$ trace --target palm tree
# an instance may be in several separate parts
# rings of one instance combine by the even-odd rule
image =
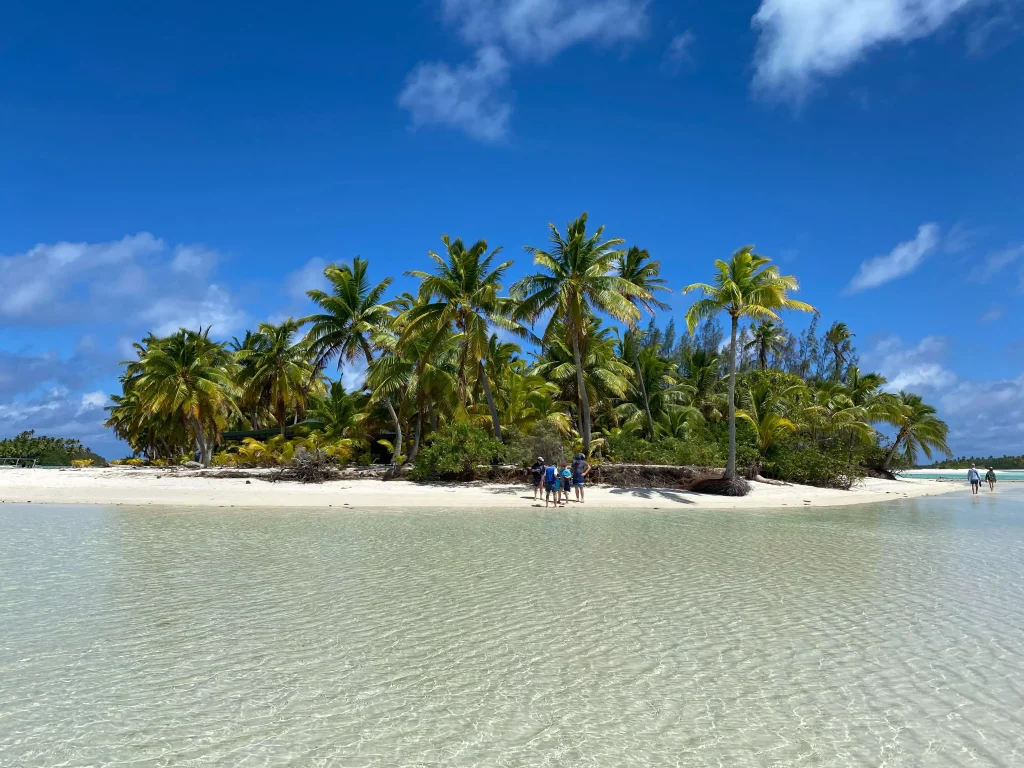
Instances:
[[[625,254],[621,254],[617,260],[616,269],[618,276],[638,289],[639,293],[629,298],[634,305],[641,306],[653,317],[656,309],[666,310],[670,308],[668,304],[653,297],[655,292],[671,292],[660,277],[660,261],[651,261],[648,250],[633,246]],[[641,393],[647,421],[649,438],[653,440],[655,436],[655,427],[646,386],[638,358],[638,343],[632,343],[633,360]],[[638,331],[634,322],[630,330],[635,336]]]
[[[743,408],[736,413],[737,417],[747,422],[753,428],[761,457],[765,457],[770,449],[788,434],[795,432],[798,426],[785,414],[785,403],[795,387],[786,387],[780,390],[775,388],[768,381],[759,381],[748,387],[741,397]]]
[[[144,356],[139,362],[140,374],[135,383],[142,401],[149,412],[178,417],[190,432],[200,455],[200,463],[205,467],[209,466],[215,442],[228,414],[235,410],[236,387],[233,381],[234,363],[225,345],[210,341],[209,328],[197,331],[181,330],[157,343],[149,345]]]
[[[736,341],[738,325],[741,316],[759,320],[780,320],[775,310],[784,309],[804,311],[815,311],[811,305],[788,298],[788,292],[798,290],[798,282],[794,276],[781,276],[776,266],[770,265],[770,259],[753,253],[753,246],[747,246],[735,252],[729,262],[715,260],[717,272],[714,278],[714,285],[697,283],[684,287],[684,294],[698,289],[704,295],[689,308],[686,317],[689,332],[693,333],[700,322],[722,311],[727,312],[731,320],[731,336],[729,355],[729,452],[725,477],[729,480],[736,479],[736,430],[735,419]]]
[[[635,374],[621,402],[614,409],[623,426],[638,426],[652,418],[658,420],[670,409],[680,407],[690,391],[686,385],[679,382],[673,374],[673,365],[658,354],[657,348],[648,347],[639,352],[628,352],[625,348],[631,345],[631,334],[627,333],[618,350],[620,359],[634,358],[636,367]]]
[[[898,396],[899,402],[896,418],[897,434],[883,465],[883,469],[888,471],[901,445],[906,462],[911,465],[917,463],[918,451],[923,452],[926,457],[931,458],[933,451],[940,451],[949,456],[953,455],[946,442],[948,434],[948,425],[936,416],[936,408],[925,403],[919,395],[908,393],[901,391]]]
[[[285,435],[287,410],[294,409],[297,418],[305,408],[311,394],[323,391],[324,387],[321,375],[310,359],[308,345],[294,340],[301,324],[290,318],[278,325],[261,323],[256,333],[251,335],[235,354],[235,359],[241,366],[238,379],[249,402],[262,402],[270,405],[281,434]]]
[[[352,438],[365,416],[364,412],[367,396],[361,392],[347,393],[342,381],[332,381],[326,394],[313,398],[306,422],[311,429],[322,434],[329,439]]]
[[[597,318],[589,318],[585,326],[582,345],[579,349],[582,366],[576,366],[574,351],[566,337],[570,335],[564,324],[557,322],[552,325],[551,341],[533,369],[533,373],[560,386],[561,400],[592,403],[611,412],[611,401],[623,397],[627,392],[634,373],[630,366],[616,355],[612,329],[601,328]],[[583,382],[583,393],[578,389],[581,378]],[[580,418],[582,438],[583,414],[581,410]]]
[[[770,354],[776,354],[786,344],[787,338],[782,332],[779,325],[769,320],[765,320],[752,327],[752,339],[744,347],[749,350],[755,350],[760,369],[765,371],[768,367],[768,358]]]
[[[839,382],[842,378],[843,365],[846,361],[847,354],[850,350],[850,340],[856,335],[851,333],[844,322],[834,322],[823,337],[834,358],[834,366],[833,379]]]
[[[312,324],[305,338],[317,368],[322,370],[330,360],[337,358],[339,370],[343,362],[354,362],[362,358],[368,366],[374,361],[372,340],[375,334],[388,326],[393,319],[387,306],[381,303],[383,296],[393,280],[389,277],[372,287],[368,278],[368,262],[356,256],[351,265],[330,263],[324,270],[324,274],[331,284],[331,293],[315,290],[308,291],[307,296],[323,311],[303,319]],[[390,397],[384,397],[384,402],[391,418],[396,436],[393,455],[396,462],[401,455],[402,441],[402,426]]]
[[[526,251],[534,256],[534,263],[544,270],[526,277],[513,286],[512,295],[522,301],[518,315],[532,323],[545,313],[550,313],[550,320],[542,340],[545,347],[554,341],[553,332],[560,324],[565,328],[574,360],[580,408],[581,435],[584,453],[589,455],[591,446],[591,412],[584,376],[583,350],[589,321],[595,312],[601,312],[630,325],[635,325],[641,314],[631,300],[635,298],[650,299],[650,295],[614,273],[621,253],[615,247],[624,244],[622,239],[602,240],[604,227],[600,227],[591,235],[586,234],[587,213],[567,224],[564,236],[550,223],[550,250],[526,246]]]
[[[421,280],[420,300],[403,318],[402,342],[410,336],[428,330],[438,339],[444,338],[444,330],[454,328],[459,335],[460,354],[458,375],[459,397],[465,404],[468,390],[467,370],[471,365],[484,390],[496,439],[502,441],[500,424],[485,365],[493,325],[522,336],[528,335],[524,328],[511,318],[514,308],[513,299],[499,296],[504,275],[513,262],[507,261],[494,265],[500,246],[487,254],[488,243],[481,239],[467,249],[461,239],[442,235],[442,241],[446,248],[445,257],[428,250],[436,266],[435,273],[412,271],[405,273]],[[429,356],[434,349],[429,344],[424,353]]]
[[[698,347],[684,351],[680,365],[681,381],[688,393],[688,404],[698,409],[705,420],[713,422],[721,421],[726,404],[721,391],[721,361],[719,356],[702,348]]]

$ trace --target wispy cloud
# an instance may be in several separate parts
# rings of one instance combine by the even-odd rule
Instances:
[[[646,0],[442,0],[445,19],[455,26],[462,38],[469,44],[480,46],[500,46],[506,49],[517,59],[547,61],[574,45],[590,42],[606,45],[639,39],[646,34],[648,23]]]
[[[512,109],[511,94],[508,87],[511,63],[547,63],[566,49],[584,43],[608,45],[641,39],[648,29],[647,0],[441,0],[444,18],[464,41],[477,49],[475,60],[454,67],[446,62],[422,62],[410,73],[398,98],[398,105],[410,113],[414,126],[435,125],[457,129],[480,142],[499,142],[508,135]]]
[[[886,43],[906,42],[930,36],[966,8],[988,5],[987,0],[763,0],[751,23],[760,33],[755,58],[755,86],[760,90],[799,100],[821,79],[839,74],[863,58],[869,51]]]
[[[507,134],[512,109],[502,92],[508,80],[508,64],[500,49],[493,47],[486,47],[479,50],[474,62],[453,68],[443,62],[420,63],[410,74],[398,99],[398,105],[411,113],[414,126],[439,125],[457,129],[476,139],[487,142],[501,141]]]
[[[687,30],[672,39],[665,53],[662,63],[662,71],[673,76],[678,75],[684,66],[693,63],[693,47],[696,41],[696,37],[692,31]]]
[[[920,225],[916,239],[898,244],[889,254],[878,256],[862,263],[857,273],[847,288],[847,293],[854,293],[879,286],[913,272],[938,245],[940,241],[940,229],[934,222]]]
[[[1024,243],[1016,243],[990,253],[986,258],[983,272],[978,278],[982,280],[988,280],[995,276],[1006,268],[1020,261],[1024,261]]]
[[[1005,317],[1006,311],[1003,306],[995,304],[990,306],[979,318],[978,323],[985,324],[997,321]]]

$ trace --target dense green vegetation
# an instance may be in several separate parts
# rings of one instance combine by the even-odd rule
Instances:
[[[329,290],[308,292],[318,311],[303,319],[264,325],[229,344],[210,338],[208,330],[182,330],[165,338],[147,337],[136,345],[136,359],[127,362],[107,424],[146,461],[172,462],[196,454],[204,465],[261,465],[289,463],[299,450],[329,451],[336,462],[411,462],[415,478],[470,477],[477,463],[528,463],[538,455],[557,460],[582,450],[593,460],[725,466],[727,478],[759,473],[782,479],[844,488],[867,471],[907,467],[936,452],[947,454],[946,425],[914,393],[886,393],[882,376],[860,370],[851,330],[837,322],[819,337],[817,312],[803,334],[789,331],[780,312],[814,310],[792,297],[799,284],[748,247],[713,265],[712,281],[685,287],[700,294],[679,334],[672,318],[662,326],[656,316],[669,289],[648,251],[589,230],[585,215],[560,230],[551,225],[547,247],[527,247],[536,270],[505,289],[511,263],[481,240],[471,245],[444,235],[440,253],[429,252],[432,269],[407,273],[419,281],[419,291],[388,297],[391,277],[374,283],[366,259],[326,267]],[[365,386],[349,393],[327,375],[344,365],[366,366]],[[272,428],[281,432],[275,439],[226,445],[223,432]],[[727,337],[718,321],[728,317]]]
[[[940,461],[916,467],[922,469],[961,469],[966,470],[972,466],[999,469],[1003,470],[1024,469],[1024,456],[1005,456],[996,458],[991,456],[986,458],[978,457],[961,457]]]
[[[99,466],[105,464],[104,459],[84,446],[77,440],[35,435],[35,431],[25,431],[12,438],[0,440],[0,458],[16,458],[35,459],[40,466],[71,466],[73,461],[92,461]]]

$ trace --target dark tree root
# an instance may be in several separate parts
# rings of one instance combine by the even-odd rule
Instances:
[[[723,477],[700,479],[690,488],[694,492],[715,495],[739,497],[747,495],[750,490],[750,485],[747,480],[738,477],[731,479]]]

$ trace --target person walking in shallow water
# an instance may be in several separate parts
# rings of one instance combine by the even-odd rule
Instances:
[[[980,475],[974,465],[973,465],[968,471],[968,479],[971,485],[972,491],[972,495],[978,495],[980,484]]]
[[[989,467],[985,479],[988,483],[990,490],[990,492],[994,491],[994,487],[997,481],[995,472],[993,467]]]

